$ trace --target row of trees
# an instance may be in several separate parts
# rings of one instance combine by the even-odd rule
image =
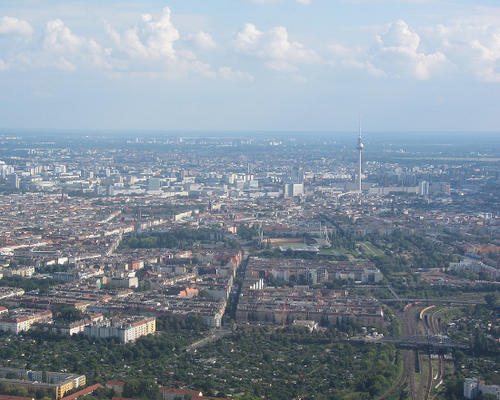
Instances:
[[[12,276],[6,277],[0,280],[0,286],[6,287],[12,287],[24,289],[25,291],[40,290],[41,293],[47,293],[50,287],[61,283],[62,282],[52,279],[48,279],[26,278],[19,276]]]
[[[226,239],[222,230],[214,228],[202,228],[200,229],[179,229],[163,232],[156,232],[138,233],[134,232],[124,237],[120,245],[121,248],[168,248],[191,249],[196,242],[224,242],[229,247],[238,247],[238,243]]]

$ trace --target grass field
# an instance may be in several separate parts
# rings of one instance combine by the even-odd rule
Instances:
[[[369,256],[374,256],[372,257],[379,256],[383,256],[384,252],[379,249],[375,247],[369,242],[359,242],[357,243],[361,250],[367,254]]]

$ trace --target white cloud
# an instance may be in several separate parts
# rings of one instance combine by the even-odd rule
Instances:
[[[415,32],[410,30],[405,21],[399,20],[391,25],[387,32],[381,35],[377,36],[377,46],[373,49],[374,55],[371,61],[374,66],[390,75],[401,77],[408,76],[423,80],[429,79],[432,73],[438,71],[447,65],[448,60],[444,53],[438,51],[433,53],[424,53],[420,47],[420,36]]]
[[[425,33],[436,48],[445,53],[450,60],[456,67],[459,73],[463,75],[471,75],[477,79],[482,81],[493,82],[500,82],[500,25],[496,24],[484,24],[476,22],[468,23],[464,21],[451,25],[439,25],[436,27],[427,28]]]
[[[85,45],[85,39],[71,33],[71,30],[66,26],[62,20],[56,19],[47,23],[45,36],[43,45],[46,50],[60,52],[69,52],[74,53],[80,50]]]
[[[267,59],[266,65],[273,70],[286,71],[296,71],[298,68],[296,64],[314,64],[320,62],[321,59],[315,51],[307,48],[301,43],[297,41],[291,41],[287,29],[281,26],[273,28],[267,32],[263,32],[257,29],[255,25],[248,22],[238,34],[234,43],[235,49],[239,52],[265,59]]]
[[[105,49],[94,40],[73,34],[70,29],[66,26],[62,20],[58,19],[47,22],[46,26],[43,47],[47,52],[61,55],[54,63],[57,68],[64,70],[73,71],[77,69],[76,64],[81,62],[99,67],[110,68],[110,64],[106,58],[111,54],[111,49]],[[71,62],[68,58],[72,58]]]
[[[296,0],[297,2],[298,3],[304,5],[310,5],[312,2],[312,0]]]
[[[162,12],[158,17],[148,14],[143,14],[140,23],[120,33],[108,24],[106,25],[107,33],[114,43],[117,50],[114,54],[119,63],[120,73],[114,76],[141,76],[152,78],[183,79],[193,74],[212,79],[217,77],[217,72],[212,69],[211,65],[198,59],[194,49],[209,50],[215,48],[216,44],[211,35],[203,31],[197,33],[182,36],[171,20],[171,12],[169,8],[164,8]]]
[[[29,22],[12,17],[5,16],[0,19],[0,34],[15,34],[23,36],[31,36],[34,31],[32,27]]]
[[[426,80],[437,74],[442,72],[451,65],[444,52],[436,50],[426,52],[421,44],[421,39],[418,33],[411,30],[404,20],[400,20],[393,23],[386,28],[384,33],[375,37],[375,45],[366,49],[359,46],[347,47],[335,42],[328,47],[333,57],[329,65],[364,70],[373,76],[404,78],[412,78],[420,80]]]
[[[180,34],[171,21],[171,11],[167,6],[156,21],[153,16],[145,13],[142,17],[142,24],[141,28],[136,26],[126,30],[122,35],[107,25],[108,33],[114,41],[118,48],[133,58],[144,59],[166,59],[175,60],[176,54],[174,47],[174,43],[180,38]]]
[[[248,23],[246,23],[242,31],[237,34],[237,38],[235,42],[235,46],[237,50],[244,52],[254,51],[257,47],[257,43],[264,34],[257,29],[255,25]]]
[[[253,81],[254,77],[250,74],[249,73],[236,70],[233,70],[229,67],[221,67],[218,72],[219,76],[224,79],[227,80],[240,80]]]
[[[489,9],[467,15],[462,14],[446,23],[432,26],[411,27],[402,19],[389,24],[356,27],[358,34],[351,38],[371,38],[371,43],[361,39],[350,44],[332,42],[321,56],[303,41],[296,38],[282,25],[263,30],[251,23],[245,24],[230,43],[237,54],[259,60],[269,70],[285,73],[289,77],[307,75],[307,68],[314,65],[326,65],[350,71],[363,71],[372,76],[394,78],[409,78],[423,80],[445,76],[450,79],[465,78],[488,82],[500,82],[500,14]],[[220,60],[215,68],[206,60],[216,60],[210,50],[218,49],[217,55],[222,56],[227,43],[204,30],[200,24],[193,31],[182,34],[173,23],[171,9],[165,8],[157,15],[145,14],[137,16],[137,22],[118,30],[107,24],[107,37],[96,40],[71,30],[61,18],[48,21],[41,41],[29,39],[35,32],[29,22],[15,17],[0,17],[0,35],[17,35],[21,37],[2,41],[0,70],[10,70],[45,67],[49,66],[68,71],[72,71],[85,67],[103,68],[118,73],[165,77],[171,79],[182,78],[195,74],[203,77],[236,80],[251,80],[255,77],[249,73],[231,69],[229,60]],[[247,0],[262,4],[273,2],[285,4],[295,2],[309,4],[312,0]],[[113,49],[102,46],[106,38]],[[317,38],[317,44],[325,38]]]
[[[375,67],[366,57],[367,51],[359,47],[347,47],[338,43],[333,43],[329,45],[329,49],[334,58],[329,63],[331,66],[336,67],[340,66],[346,69],[352,69],[363,70],[374,76],[381,77],[388,76],[385,72]]]

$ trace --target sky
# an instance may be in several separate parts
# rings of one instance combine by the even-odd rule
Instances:
[[[2,129],[212,131],[356,131],[360,114],[366,131],[381,132],[476,132],[483,131],[500,132],[500,0],[147,0],[143,1],[109,0],[0,0],[0,134]]]

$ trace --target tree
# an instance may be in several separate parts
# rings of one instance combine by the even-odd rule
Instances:
[[[253,395],[248,393],[244,393],[246,394],[234,396],[234,399],[237,400],[259,400],[259,397]]]
[[[492,394],[481,394],[479,398],[479,399],[484,400],[496,400],[497,398],[498,397]]]
[[[153,379],[147,378],[142,379],[131,379],[126,382],[124,386],[123,393],[123,397],[137,397],[143,399],[156,399],[158,395],[159,391],[158,386]]]
[[[487,304],[490,308],[494,308],[498,299],[498,294],[496,293],[489,293],[484,296],[484,298]]]
[[[81,311],[72,307],[65,307],[60,311],[60,315],[58,319],[68,323],[74,322],[82,319],[83,318],[82,313]]]

